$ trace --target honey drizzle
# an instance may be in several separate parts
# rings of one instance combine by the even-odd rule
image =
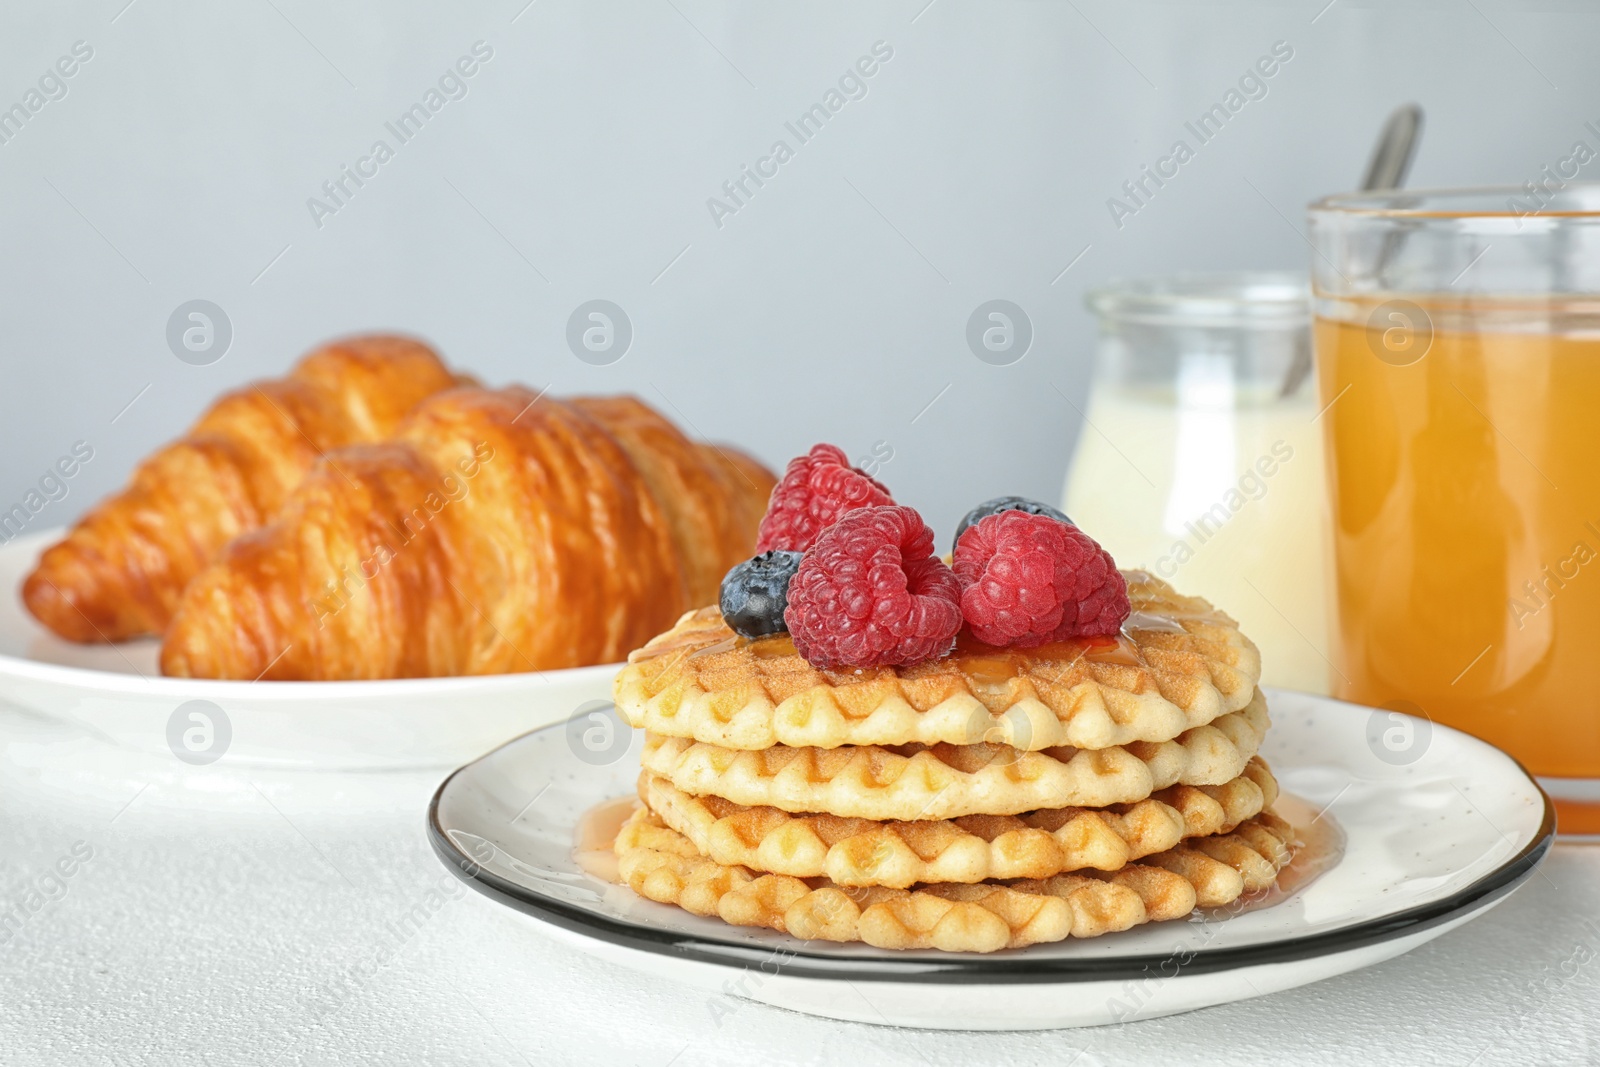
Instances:
[[[1162,614],[1133,611],[1115,636],[1070,639],[1025,649],[1010,649],[984,645],[964,630],[946,661],[977,687],[1003,687],[1013,680],[1048,664],[1059,664],[1062,672],[1079,662],[1139,668],[1149,667],[1136,639],[1136,633],[1187,633],[1180,620],[1212,621],[1216,616],[1202,613]],[[735,636],[725,626],[709,625],[692,628],[631,654],[630,661],[637,663],[669,656],[696,659],[747,649],[755,659],[772,660],[799,655],[788,633],[752,639]],[[710,608],[696,615],[696,621],[710,622],[716,617]],[[846,683],[862,672],[838,672],[837,682]],[[925,666],[915,663],[899,670]]]
[[[1133,611],[1121,626],[1121,631],[1125,636],[1134,631],[1150,631],[1180,633],[1187,632],[1178,620],[1179,616],[1161,615],[1139,611]],[[1198,618],[1200,616],[1181,616]]]
[[[741,638],[735,636],[731,636],[696,649],[690,653],[688,658],[692,660],[704,657],[733,651],[740,647]]]

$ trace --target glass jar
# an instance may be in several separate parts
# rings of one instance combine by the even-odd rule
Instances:
[[[1181,592],[1204,597],[1233,617],[1261,649],[1264,682],[1324,694],[1329,685],[1323,471],[1310,353],[1309,295],[1304,275],[1288,273],[1189,274],[1116,283],[1089,293],[1086,303],[1100,318],[1100,342],[1088,406],[1063,497],[1066,512],[1111,552],[1121,567],[1142,567],[1170,582]]]

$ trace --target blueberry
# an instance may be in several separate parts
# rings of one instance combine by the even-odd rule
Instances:
[[[748,639],[788,632],[783,615],[787,605],[787,588],[802,559],[802,552],[771,549],[733,567],[722,581],[719,602],[723,618],[735,632]]]
[[[1021,511],[1031,514],[1048,516],[1074,526],[1070,518],[1058,509],[1034,500],[1017,496],[1004,496],[991,499],[973,509],[963,518],[956,531],[953,547],[969,527],[992,515],[1007,511]]]

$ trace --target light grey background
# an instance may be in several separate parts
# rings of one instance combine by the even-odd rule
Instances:
[[[1304,266],[1309,253],[1299,232],[1307,200],[1354,185],[1383,116],[1409,98],[1427,108],[1428,126],[1411,185],[1525,181],[1564,155],[1600,114],[1595,5],[1405,4],[972,3],[949,0],[771,6],[698,0],[405,2],[99,0],[8,5],[0,15],[0,108],[16,103],[77,40],[95,54],[0,152],[0,510],[10,506],[79,438],[96,456],[32,528],[71,520],[230,385],[282,373],[299,353],[331,335],[374,328],[412,330],[491,382],[526,381],[565,392],[634,390],[699,434],[741,443],[775,465],[820,439],[864,457],[881,441],[894,453],[880,474],[945,534],[968,505],[1004,491],[1056,498],[1076,434],[1095,336],[1082,291],[1112,276],[1188,269]],[[1137,215],[1115,226],[1105,203],[1280,40],[1294,57]],[[360,156],[479,39],[494,58],[335,215],[315,226],[306,200]],[[780,138],[878,40],[894,58],[734,216],[715,226],[705,201]],[[970,311],[995,297],[1021,304],[1036,329],[1031,352],[1011,367],[980,363],[963,338]],[[580,363],[563,342],[569,313],[596,297],[625,307],[636,333],[630,352],[610,367]],[[170,312],[197,297],[223,306],[235,330],[230,352],[210,367],[182,364],[164,342]]]

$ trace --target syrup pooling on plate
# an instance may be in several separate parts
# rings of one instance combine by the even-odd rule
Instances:
[[[1279,872],[1273,885],[1267,889],[1244,895],[1224,907],[1196,910],[1195,920],[1207,922],[1224,919],[1273,906],[1307,888],[1324,874],[1336,867],[1345,854],[1346,834],[1334,817],[1292,794],[1281,793],[1274,807],[1279,815],[1290,822],[1296,834],[1291,861]]]
[[[586,810],[580,817],[576,826],[572,854],[574,862],[586,873],[610,884],[621,884],[617,858],[612,846],[622,825],[638,805],[638,799],[632,795],[605,800]]]

